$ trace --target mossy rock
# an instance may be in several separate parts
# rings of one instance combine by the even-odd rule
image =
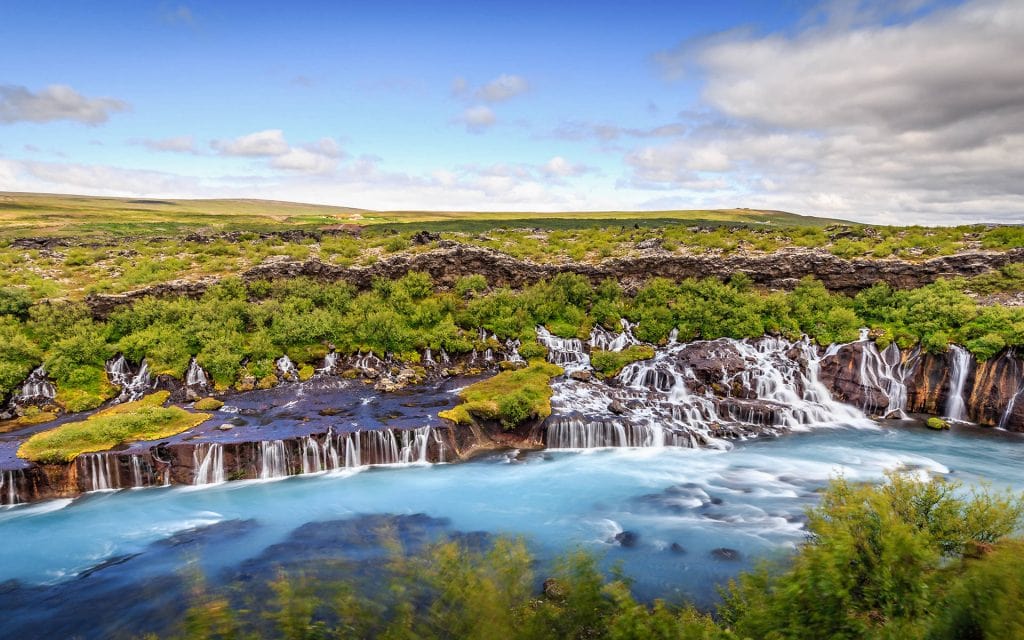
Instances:
[[[256,386],[260,389],[264,390],[272,388],[279,384],[279,378],[274,374],[269,374],[259,380]]]
[[[950,428],[949,423],[941,418],[937,417],[930,417],[926,422],[926,426],[931,429],[936,430],[942,430]]]
[[[310,379],[314,375],[315,371],[314,366],[307,364],[299,368],[298,375],[300,381],[305,381]]]
[[[193,405],[195,409],[204,411],[217,410],[221,408],[224,404],[221,400],[210,397],[197,400]]]

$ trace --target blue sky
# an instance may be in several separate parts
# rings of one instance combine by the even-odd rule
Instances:
[[[1024,9],[1015,1],[932,2],[926,0],[799,2],[525,2],[509,3],[29,2],[6,1],[0,28],[0,190],[182,197],[262,197],[386,209],[587,210],[750,206],[879,221],[952,222],[983,219],[1024,221],[1024,80]]]

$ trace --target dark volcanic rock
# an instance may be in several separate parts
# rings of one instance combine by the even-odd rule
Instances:
[[[493,286],[523,286],[565,272],[580,274],[597,283],[607,278],[615,278],[628,289],[637,286],[654,274],[676,280],[707,277],[728,278],[737,273],[747,274],[755,284],[772,288],[789,288],[803,276],[814,275],[831,291],[853,293],[882,281],[896,288],[911,288],[930,283],[941,277],[974,276],[1012,263],[1024,261],[1024,247],[1005,252],[981,252],[963,253],[916,262],[899,259],[841,258],[823,250],[789,248],[771,254],[717,256],[711,255],[684,255],[667,252],[653,252],[640,256],[608,259],[595,264],[571,263],[552,265],[517,259],[507,254],[480,247],[446,243],[432,250],[414,254],[398,254],[366,267],[345,267],[323,263],[318,260],[268,262],[255,266],[242,274],[245,280],[293,278],[302,276],[328,281],[345,281],[359,288],[368,288],[376,278],[394,279],[412,271],[428,272],[439,285],[452,286],[463,275],[483,274]],[[166,283],[123,294],[89,296],[87,302],[95,315],[104,316],[118,305],[130,303],[145,296],[199,295],[216,280]]]
[[[634,548],[638,543],[639,539],[639,535],[633,531],[625,530],[615,535],[614,539],[622,548]]]
[[[712,557],[718,560],[727,561],[738,561],[742,557],[739,551],[729,548],[721,547],[713,549],[710,553]]]

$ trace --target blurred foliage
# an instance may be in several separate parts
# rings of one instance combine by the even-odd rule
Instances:
[[[838,478],[828,487],[819,506],[809,511],[808,541],[786,560],[743,574],[723,591],[724,601],[713,616],[685,604],[639,602],[631,593],[630,580],[615,569],[605,576],[595,557],[579,550],[568,554],[537,576],[538,565],[521,539],[442,540],[410,553],[401,547],[393,533],[383,529],[375,534],[389,552],[367,572],[341,566],[344,577],[328,579],[313,572],[281,572],[265,586],[248,582],[213,591],[194,575],[191,607],[182,620],[179,637],[194,640],[238,638],[332,639],[353,638],[429,639],[728,640],[870,639],[930,640],[1019,638],[1024,627],[1024,611],[1017,605],[1024,589],[1024,543],[1006,537],[1020,526],[1023,508],[1020,496],[983,489],[968,491],[956,484],[894,474],[881,486],[859,485]]]

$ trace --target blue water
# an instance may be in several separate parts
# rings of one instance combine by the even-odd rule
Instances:
[[[525,536],[542,560],[580,546],[603,555],[605,564],[621,562],[642,597],[690,598],[706,605],[715,598],[714,587],[761,558],[787,553],[804,538],[803,514],[829,479],[840,473],[853,480],[878,480],[886,470],[900,468],[920,474],[942,474],[970,485],[980,483],[1024,489],[1024,437],[967,426],[941,433],[903,424],[873,428],[821,428],[776,438],[739,443],[729,451],[661,449],[566,451],[497,456],[461,464],[393,467],[265,481],[236,482],[207,488],[176,487],[91,494],[73,501],[58,501],[0,510],[0,583],[13,579],[22,587],[45,584],[54,594],[71,581],[96,580],[111,568],[74,578],[104,561],[140,553],[120,579],[140,579],[177,571],[182,560],[165,541],[176,533],[210,525],[240,521],[245,525],[210,533],[208,544],[193,552],[208,575],[228,571],[284,541],[302,524],[350,519],[365,514],[421,514],[446,520],[450,531],[505,533]],[[638,535],[636,547],[622,548],[612,538],[625,529]],[[711,552],[722,547],[740,552],[740,560],[722,560]],[[8,601],[0,596],[0,612],[12,613]],[[19,604],[17,615],[27,615],[31,608]]]

